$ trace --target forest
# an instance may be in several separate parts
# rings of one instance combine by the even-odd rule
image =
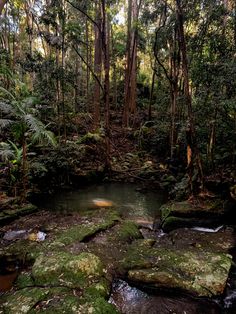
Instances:
[[[135,313],[183,314],[236,313],[236,256],[235,252],[236,200],[236,1],[229,0],[12,0],[0,0],[0,313]],[[124,297],[130,293],[133,298]]]

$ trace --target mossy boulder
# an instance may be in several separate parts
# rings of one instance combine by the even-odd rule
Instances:
[[[86,314],[110,314],[117,313],[117,312],[113,305],[109,304],[103,297],[81,296],[78,294],[76,290],[72,290],[67,288],[40,288],[36,287],[34,288],[26,288],[15,292],[5,297],[5,301],[2,306],[3,313],[10,314],[22,314],[27,313],[31,314],[40,313],[52,314],[59,313],[71,314],[75,313]]]
[[[32,213],[36,211],[37,211],[37,207],[34,205],[29,203],[21,206],[19,205],[13,205],[2,209],[4,210],[0,213],[0,225],[3,225],[10,222],[11,221],[16,219],[16,218],[24,216]]]
[[[14,314],[16,313],[21,314],[26,313],[30,313],[34,306],[39,302],[43,300],[49,296],[49,289],[38,288],[34,288],[30,287],[32,288],[28,288],[17,291],[13,293],[8,296],[5,296],[6,301],[3,304],[3,313],[10,314]]]
[[[34,281],[36,285],[47,286],[53,285],[58,286],[62,285],[69,287],[84,288],[89,286],[96,281],[102,278],[104,274],[103,266],[99,258],[93,254],[89,253],[82,253],[78,255],[74,255],[69,253],[63,252],[54,252],[49,255],[42,255],[37,258],[32,268],[32,274]]]
[[[133,282],[140,285],[147,285],[151,288],[157,288],[178,289],[192,294],[198,296],[210,297],[222,294],[225,288],[232,261],[232,256],[228,254],[203,251],[196,249],[189,250],[185,249],[169,249],[162,247],[154,247],[146,248],[139,243],[134,243],[130,248],[125,259],[123,261],[123,266],[128,270],[128,279]]]
[[[168,216],[161,224],[161,227],[164,232],[169,232],[176,229],[183,228],[190,228],[198,226],[205,227],[215,227],[223,222],[221,220],[220,218],[216,219],[207,219],[192,217],[194,218],[188,218],[172,216]]]
[[[114,228],[114,232],[109,236],[108,237],[108,242],[117,243],[117,242],[121,243],[120,242],[128,243],[135,239],[142,238],[142,236],[140,232],[136,223],[131,221],[124,221]]]
[[[93,313],[102,314],[117,313],[115,307],[107,302],[110,289],[110,283],[105,277],[106,271],[100,259],[94,254],[84,252],[78,255],[62,252],[54,252],[40,255],[36,260],[31,271],[21,273],[16,282],[14,290],[5,295],[0,307],[0,311],[7,314],[24,313],[46,313],[50,314],[59,313],[64,313],[68,314],[73,313]]]
[[[80,242],[89,237],[97,233],[97,232],[105,230],[111,227],[118,221],[120,221],[120,217],[116,211],[100,211],[104,214],[93,219],[89,219],[82,224],[69,227],[64,230],[58,230],[55,235],[53,240],[49,243],[47,245],[48,248],[53,249],[60,248],[71,244],[75,242]]]
[[[23,271],[19,274],[19,275],[17,279],[15,284],[17,288],[23,289],[22,288],[30,287],[34,286],[34,281],[31,275],[31,272]]]
[[[219,200],[215,200],[213,201],[209,201],[199,202],[195,204],[187,201],[179,202],[170,202],[165,204],[160,208],[161,214],[161,225],[162,229],[166,232],[177,228],[199,226],[214,226],[221,222],[226,213],[226,209],[223,202]]]

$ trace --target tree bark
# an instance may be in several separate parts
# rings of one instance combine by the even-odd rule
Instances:
[[[195,132],[193,111],[192,108],[192,97],[190,92],[189,77],[188,65],[187,50],[184,29],[184,24],[183,13],[182,9],[181,0],[176,0],[176,12],[178,25],[179,35],[179,41],[180,49],[182,57],[182,68],[184,80],[184,93],[187,105],[188,119],[188,123],[186,131],[187,143],[187,167],[189,178],[189,182],[190,188],[192,193],[194,193],[193,181],[193,177],[194,169],[198,169],[198,175],[201,183],[201,187],[203,190],[204,181],[203,174],[202,165],[197,145]]]
[[[8,1],[9,0],[0,0],[0,17],[2,14],[2,12],[5,5]]]
[[[135,114],[136,112],[136,87],[137,65],[137,27],[139,11],[141,6],[141,0],[138,5],[137,0],[129,0],[128,5],[127,31],[126,57],[125,83],[124,92],[125,90],[124,103],[123,122],[124,126],[129,126],[130,113]]]
[[[110,35],[110,23],[107,12],[106,4],[106,0],[102,0],[102,41],[103,51],[104,59],[103,57],[104,65],[104,70],[105,74],[104,81],[104,96],[105,118],[105,129],[106,151],[106,156],[105,167],[108,172],[111,170],[110,157],[110,98],[110,54],[109,49]]]
[[[101,81],[101,73],[102,53],[102,49],[101,28],[101,6],[99,2],[99,0],[96,4],[95,8],[97,13],[96,18],[96,25],[94,25],[95,37],[95,47],[94,68],[94,72],[99,81]],[[96,129],[99,127],[100,119],[100,105],[101,89],[100,85],[96,79],[94,89],[94,112],[93,121],[94,129]]]

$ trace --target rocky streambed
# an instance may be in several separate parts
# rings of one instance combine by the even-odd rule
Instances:
[[[153,230],[151,220],[132,217],[126,218],[114,208],[108,208],[87,211],[82,213],[75,212],[59,214],[45,211],[39,212],[17,220],[11,224],[2,228],[2,235],[11,230],[30,229],[34,232],[46,232],[46,239],[41,242],[34,241],[35,239],[28,237],[7,240],[2,237],[0,245],[0,256],[13,256],[21,269],[11,289],[1,294],[0,313],[126,313],[224,313],[224,301],[227,297],[226,292],[231,289],[234,283],[229,280],[229,276],[233,263],[232,251],[235,246],[235,235],[233,227],[223,227],[215,232],[206,232],[202,229],[185,228],[183,221],[180,228],[167,228],[170,233],[164,233],[159,230]],[[195,206],[195,212],[190,202],[183,205],[171,203],[162,207],[162,226],[168,217],[180,217],[186,219],[196,218],[199,213],[199,206]],[[218,210],[214,209],[219,217]]]

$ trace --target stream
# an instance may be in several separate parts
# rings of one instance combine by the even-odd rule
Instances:
[[[92,207],[92,200],[109,200],[117,207],[123,216],[133,220],[147,222],[143,231],[144,238],[150,235],[148,229],[152,229],[152,222],[160,217],[159,207],[166,201],[166,197],[162,191],[149,191],[140,189],[140,186],[134,184],[114,183],[107,184],[95,185],[78,190],[66,191],[43,197],[37,205],[48,208],[53,208],[57,211],[61,212],[76,211],[86,211],[88,207]],[[165,291],[147,291],[139,287],[135,287],[120,279],[114,280],[111,294],[109,302],[115,305],[121,313],[128,314],[165,314],[169,313],[184,314],[193,314],[197,313],[201,314],[236,313],[236,270],[232,268],[230,279],[229,278],[231,288],[227,288],[225,296],[221,299],[212,300],[201,298],[194,298],[176,293]],[[156,239],[163,234],[161,230],[156,230],[155,235]],[[206,232],[217,232],[217,229],[213,230],[206,229]]]
[[[111,201],[118,210],[127,218],[134,217],[146,218],[150,217],[154,219],[158,217],[160,213],[159,209],[166,199],[166,195],[161,191],[150,191],[140,188],[140,186],[135,184],[113,183],[105,183],[107,184],[94,185],[78,190],[64,191],[51,195],[41,196],[39,200],[36,202],[39,207],[52,208],[57,211],[62,212],[80,211],[81,212],[93,207],[92,200],[103,200],[103,199]]]
[[[166,202],[166,195],[161,191],[153,191],[140,189],[140,186],[134,184],[112,183],[106,184],[94,185],[78,190],[66,191],[62,191],[53,195],[46,195],[35,201],[36,205],[40,208],[48,208],[61,213],[76,212],[86,212],[88,208],[93,209],[97,206],[106,204],[115,206],[120,212],[122,216],[139,223],[144,238],[149,238],[150,236],[157,241],[164,235],[161,229],[153,231],[153,220],[158,221],[160,217],[160,208],[162,204]],[[114,304],[121,314],[166,314],[170,313],[181,314],[193,314],[197,313],[202,314],[236,314],[236,267],[233,265],[230,275],[225,293],[221,298],[210,299],[206,298],[194,298],[189,295],[172,291],[162,290],[150,290],[144,287],[138,287],[129,282],[124,281],[124,278],[118,278],[114,279],[110,296],[109,303]],[[207,229],[201,228],[195,232],[217,232],[221,229],[220,225],[218,229]],[[235,259],[236,255],[235,252],[231,252]]]

